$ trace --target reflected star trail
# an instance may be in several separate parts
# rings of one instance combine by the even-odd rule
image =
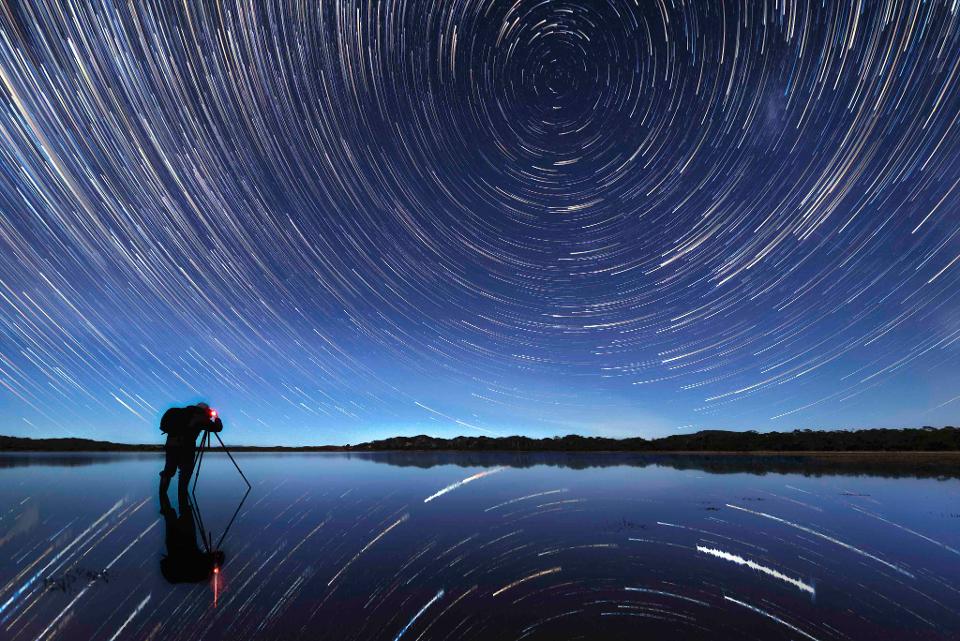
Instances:
[[[960,405],[960,301],[960,25],[954,0],[914,3],[534,1],[173,3],[35,2],[0,7],[0,420],[6,433],[148,441],[160,412],[173,402],[204,397],[230,419],[236,443],[344,443],[401,433],[654,435],[703,428],[764,429],[945,424]]]

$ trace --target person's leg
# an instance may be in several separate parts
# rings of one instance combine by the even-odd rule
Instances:
[[[163,469],[160,473],[160,485],[159,489],[161,494],[166,494],[170,485],[170,481],[177,469],[177,460],[175,454],[172,450],[166,450],[165,455],[165,465]]]
[[[188,493],[189,485],[194,469],[194,451],[190,448],[184,448],[180,453],[178,459],[179,474],[178,481],[178,494],[179,500],[182,505],[189,500]]]

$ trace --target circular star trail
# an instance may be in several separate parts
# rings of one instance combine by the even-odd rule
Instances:
[[[947,423],[958,398],[960,255],[960,26],[955,2],[543,2],[61,3],[39,0],[0,8],[0,327],[0,413],[6,430],[35,436],[69,431],[114,438],[149,429],[164,406],[190,396],[214,401],[248,441],[351,441],[398,431],[641,434],[706,427],[749,429]]]

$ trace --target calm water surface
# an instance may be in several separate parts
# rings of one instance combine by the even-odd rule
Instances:
[[[222,542],[223,562],[215,576],[200,540],[206,534],[215,547],[246,489],[225,456],[211,456],[204,462],[196,502],[200,519],[190,510],[162,512],[156,489],[161,460],[155,455],[0,456],[0,639],[411,639],[818,639],[960,639],[960,480],[786,473],[740,465],[712,465],[601,455],[515,457],[508,455],[446,455],[244,454],[236,457],[254,486]]]

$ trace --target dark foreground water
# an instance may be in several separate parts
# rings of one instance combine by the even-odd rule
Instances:
[[[162,512],[155,487],[162,461],[154,455],[0,456],[0,639],[410,639],[816,639],[960,639],[960,480],[950,479],[795,473],[790,463],[771,461],[766,468],[733,459],[655,459],[617,455],[542,456],[249,454],[237,457],[254,487],[222,543],[223,565],[214,576],[190,510]],[[246,488],[222,454],[204,462],[196,506],[215,546]]]

